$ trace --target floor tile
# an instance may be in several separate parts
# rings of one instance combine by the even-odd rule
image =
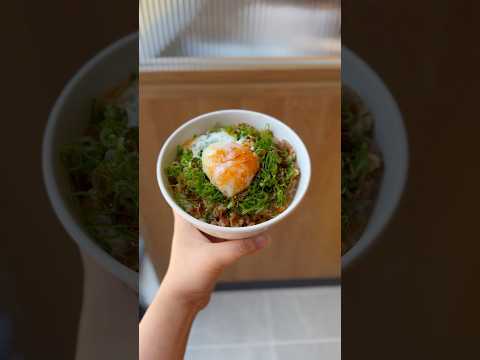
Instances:
[[[265,346],[261,346],[251,347],[247,346],[228,348],[203,348],[189,349],[186,354],[185,360],[276,360],[276,359],[273,347],[267,345]]]
[[[276,360],[290,360],[294,359],[309,360],[341,360],[341,346],[340,342],[329,342],[327,343],[297,344],[281,345],[275,346],[274,349],[276,353]]]
[[[303,317],[301,316],[296,299],[294,295],[294,289],[290,290],[281,290],[269,291],[267,294],[268,308],[272,323],[272,329],[273,339],[282,341],[300,339],[305,339],[308,337],[307,326]]]
[[[272,331],[274,341],[289,341],[315,339],[332,339],[340,338],[341,334],[341,296],[340,287],[317,287],[313,288],[296,288],[267,291],[267,300],[272,322]]]
[[[267,321],[266,298],[264,291],[229,291],[227,292],[217,292],[213,294],[210,304],[199,314],[194,322],[190,336],[189,346],[202,345],[237,344],[253,342],[269,342],[271,339],[271,323]]]
[[[301,316],[307,327],[307,338],[341,338],[341,294],[340,287],[336,290],[325,288],[323,289],[319,288],[309,292],[299,292],[295,294]]]
[[[298,288],[271,290],[235,291],[217,292],[213,294],[212,299],[208,307],[202,311],[194,322],[190,336],[189,346],[201,356],[204,352],[211,353],[211,349],[205,350],[213,345],[217,348],[237,347],[243,345],[267,346],[272,343],[276,346],[286,346],[310,343],[333,341],[340,341],[341,331],[341,294],[340,287],[313,287],[311,288]]]

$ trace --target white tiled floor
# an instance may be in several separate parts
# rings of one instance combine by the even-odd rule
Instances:
[[[259,290],[218,292],[214,294],[208,307],[202,311],[194,322],[185,359],[190,360],[218,360],[222,359],[235,360],[278,360],[298,358],[304,360],[315,359],[340,360],[341,313],[341,302],[340,287],[313,287],[311,288],[296,288],[276,290]]]
[[[266,343],[271,340],[270,330],[265,325],[267,322],[267,315],[265,301],[265,292],[257,292],[241,291],[243,292],[219,293],[215,293],[212,297],[210,304],[197,317],[192,328],[189,344],[193,346],[236,344],[248,343],[253,341],[257,342]]]
[[[237,347],[213,348],[189,349],[185,357],[185,360],[227,360],[263,360],[274,359],[274,350],[273,346],[266,345],[268,346],[261,346],[253,347],[245,346]]]
[[[290,360],[294,359],[309,360],[341,360],[341,345],[339,340],[335,342],[303,344],[295,344],[276,347],[276,360]]]

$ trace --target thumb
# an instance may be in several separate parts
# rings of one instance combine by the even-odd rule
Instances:
[[[268,235],[262,234],[255,237],[251,238],[235,240],[229,240],[222,242],[214,244],[218,258],[225,266],[233,264],[236,261],[243,256],[253,253],[265,247],[268,243],[270,239]]]

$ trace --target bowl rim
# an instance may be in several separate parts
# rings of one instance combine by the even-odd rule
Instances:
[[[379,75],[361,58],[354,52],[346,47],[342,47],[342,65],[343,67],[345,58],[352,63],[355,70],[365,81],[371,91],[381,95],[391,114],[387,120],[396,125],[396,129],[395,135],[400,141],[404,150],[404,160],[402,169],[396,190],[391,195],[391,206],[386,209],[382,219],[377,223],[372,222],[374,212],[380,201],[380,194],[377,194],[374,207],[371,213],[366,226],[356,243],[341,257],[342,269],[349,268],[370,251],[373,245],[395,215],[401,200],[407,182],[409,166],[409,149],[408,136],[400,109],[395,99],[389,89]],[[360,98],[365,99],[365,95],[353,88],[351,89],[357,93]],[[344,73],[342,70],[342,85],[345,84],[343,77]],[[381,183],[383,184],[386,178],[382,176]]]
[[[60,113],[64,105],[66,100],[73,92],[83,78],[99,64],[104,61],[112,54],[133,42],[138,42],[138,33],[132,33],[121,38],[115,41],[99,52],[82,65],[80,69],[69,79],[56,100],[48,117],[47,123],[44,131],[41,152],[41,156],[43,180],[50,203],[56,216],[69,236],[74,240],[77,245],[89,255],[93,257],[98,263],[102,264],[105,269],[131,287],[133,290],[138,291],[138,273],[129,268],[109,254],[97,243],[75,219],[73,215],[66,205],[66,202],[59,190],[57,178],[54,171],[55,167],[54,141],[55,131],[60,118]]]
[[[172,209],[183,217],[195,226],[215,232],[236,234],[249,233],[266,229],[277,223],[289,215],[300,204],[309,188],[311,176],[311,161],[308,149],[297,133],[287,125],[281,121],[267,114],[250,110],[238,109],[226,109],[224,110],[219,110],[207,113],[197,116],[181,125],[167,138],[162,147],[157,158],[156,168],[157,182],[164,198]],[[283,128],[293,136],[301,147],[304,149],[306,156],[305,160],[307,172],[306,174],[301,174],[301,176],[307,176],[306,185],[303,190],[295,196],[293,200],[283,212],[272,218],[262,223],[243,227],[226,227],[210,224],[195,218],[182,209],[174,200],[168,192],[166,184],[164,184],[162,174],[163,169],[161,167],[167,148],[173,143],[180,132],[193,124],[212,116],[226,113],[245,113],[259,115],[266,118],[270,121]]]

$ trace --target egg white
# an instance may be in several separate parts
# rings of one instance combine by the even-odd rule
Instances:
[[[194,157],[202,159],[202,168],[212,184],[216,186],[225,196],[231,197],[240,192],[249,186],[259,167],[259,161],[257,156],[253,150],[253,145],[250,140],[243,138],[237,140],[232,136],[223,130],[221,130],[199,136],[183,146],[189,147]]]
[[[191,145],[191,149],[194,157],[200,158],[202,153],[205,148],[212,144],[217,143],[231,143],[236,142],[235,138],[226,132],[222,130],[222,131],[213,132],[199,136],[192,141]]]

